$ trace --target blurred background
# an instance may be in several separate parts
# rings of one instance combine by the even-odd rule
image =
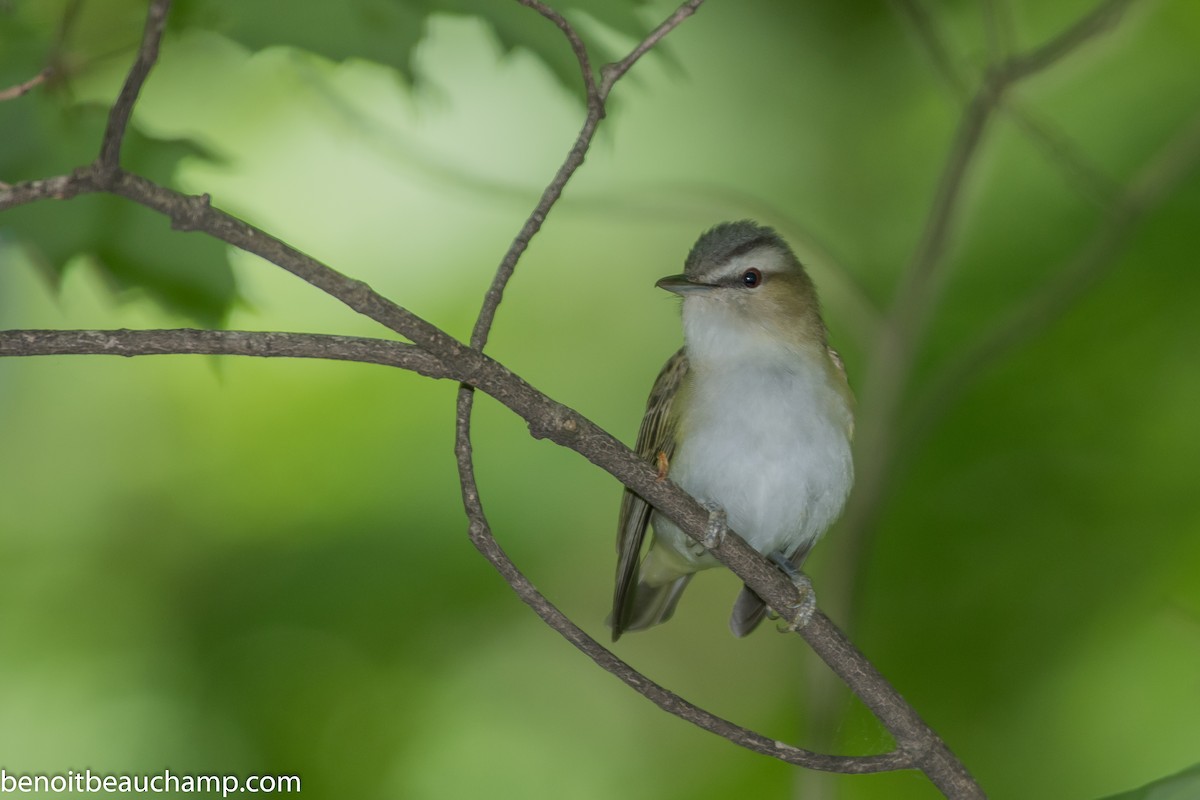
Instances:
[[[1200,7],[1185,0],[1133,3],[1110,29],[1013,91],[976,150],[910,360],[881,362],[961,111],[988,60],[1044,44],[1093,8],[1092,2],[709,2],[617,86],[595,147],[516,271],[488,350],[528,381],[632,444],[654,374],[681,340],[675,302],[652,283],[678,270],[695,237],[714,222],[750,217],[779,228],[810,268],[860,402],[860,491],[848,516],[809,560],[819,601],[997,798],[1091,798],[1126,790],[1200,762],[1200,369],[1199,183],[1194,166],[1200,66]],[[454,385],[370,365],[248,359],[59,357],[0,360],[0,748],[7,771],[299,774],[309,798],[937,798],[921,775],[811,776],[743,750],[665,714],[598,669],[534,617],[468,543],[452,453]],[[181,1],[135,116],[126,164],[239,215],[465,339],[496,265],[572,143],[583,118],[577,70],[557,29],[517,3],[363,1],[346,5]],[[18,208],[0,215],[0,328],[225,327],[385,336],[389,333],[273,266],[202,239],[117,199],[92,197]],[[796,638],[764,630],[734,641],[725,624],[738,581],[716,570],[699,577],[669,625],[622,639],[614,651],[658,682],[731,721],[802,746],[865,754],[889,748],[889,738]],[[573,453],[531,438],[518,418],[481,396],[475,423],[480,490],[498,539],[542,591],[595,637],[606,641],[620,485]],[[0,181],[64,173],[94,157],[104,117],[139,41],[146,4],[133,0],[0,3],[0,89],[24,82],[55,58],[59,77],[0,105]],[[674,6],[594,0],[564,7],[602,63],[625,51]],[[1179,133],[1192,130],[1192,152],[1151,176],[1162,189],[1132,226],[1110,210]]]

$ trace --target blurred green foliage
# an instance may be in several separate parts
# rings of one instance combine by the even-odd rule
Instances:
[[[1141,788],[1106,799],[1108,800],[1188,800],[1200,794],[1200,765]]]
[[[47,65],[55,70],[43,91],[34,92],[17,102],[0,103],[0,130],[4,131],[4,145],[0,150],[0,172],[7,183],[61,174],[95,159],[107,115],[107,106],[78,103],[71,88],[75,73],[86,73],[137,43],[145,3],[109,3],[21,3],[0,16],[0,87],[24,82]],[[59,283],[72,258],[86,255],[120,293],[145,293],[166,307],[209,327],[219,326],[237,297],[233,277],[222,244],[196,236],[187,248],[172,248],[175,239],[166,220],[113,196],[87,196],[65,205],[40,204],[9,210],[0,226],[0,246],[20,243],[53,284]],[[201,154],[189,142],[152,139],[132,130],[123,152],[123,167],[168,184],[182,158]]]
[[[307,797],[693,798],[739,796],[930,798],[938,795],[918,774],[815,778],[741,750],[663,714],[602,673],[532,617],[467,543],[451,451],[454,386],[360,365],[163,357],[128,360],[57,358],[0,361],[0,708],[0,765],[10,771],[299,773]],[[1188,174],[1081,299],[957,391],[901,455],[855,588],[856,613],[837,619],[997,798],[1099,797],[1153,781],[1198,761],[1200,675],[1200,431],[1197,427],[1200,180]],[[677,269],[696,234],[718,220],[752,216],[779,227],[810,266],[856,389],[868,365],[868,346],[916,241],[961,107],[905,21],[888,3],[709,2],[615,90],[616,106],[589,158],[522,262],[499,314],[490,351],[528,380],[632,443],[650,381],[680,337],[672,302],[651,284]],[[514,3],[360,3],[328,16],[214,1],[183,4],[135,115],[128,165],[240,215],[464,337],[494,267],[573,140],[582,116],[570,53],[550,22]],[[1007,116],[991,128],[962,207],[943,298],[910,384],[914,398],[971,342],[1046,283],[1095,231],[1102,214],[1064,163],[1068,155],[1121,186],[1200,109],[1200,6],[1170,0],[1134,8],[1115,30],[1021,87],[1016,99],[1066,147],[1049,154]],[[231,327],[381,335],[376,327],[279,271],[106,197],[19,208],[0,217],[0,327],[168,327],[188,318]],[[618,485],[573,454],[536,440],[494,401],[480,398],[476,428],[481,491],[501,543],[545,593],[601,640],[610,587]],[[735,721],[797,744],[873,753],[889,742],[850,698],[833,730],[809,730],[802,686],[820,667],[793,636],[729,637],[724,622],[737,580],[716,571],[700,577],[671,624],[621,641],[618,654],[685,697]],[[89,110],[114,98],[139,34],[144,2],[83,2],[62,55],[71,68],[52,85],[0,105],[0,181],[65,172],[97,152],[99,121]],[[24,81],[43,66],[67,2],[0,4],[0,88]],[[593,2],[567,14],[608,55],[665,16],[668,5]],[[965,73],[985,63],[989,37],[975,3],[926,4]],[[1009,2],[1011,38],[1021,50],[1047,40],[1092,6],[1087,1]],[[827,541],[810,562],[819,597],[834,571]],[[33,268],[35,251],[55,266],[53,287]]]

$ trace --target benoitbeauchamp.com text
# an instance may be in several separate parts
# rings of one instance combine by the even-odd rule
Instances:
[[[252,775],[242,778],[232,775],[204,775],[176,774],[167,769],[160,773],[136,775],[95,773],[89,769],[52,774],[11,773],[0,766],[0,795],[41,792],[46,793],[163,793],[167,792],[219,794],[223,797],[243,793],[300,793],[301,783],[299,776]]]

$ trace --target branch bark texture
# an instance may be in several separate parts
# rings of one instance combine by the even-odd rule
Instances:
[[[685,1],[621,60],[594,70],[583,38],[563,14],[539,0],[518,0],[561,30],[579,64],[586,97],[586,115],[578,136],[497,267],[468,343],[461,342],[404,307],[259,229],[212,206],[208,195],[184,195],[121,168],[121,149],[140,91],[154,70],[171,0],[152,0],[138,53],[110,113],[96,161],[68,173],[0,188],[0,211],[33,202],[62,201],[94,192],[117,195],[167,216],[176,230],[210,236],[277,265],[408,341],[280,332],[174,330],[54,331],[0,331],[0,356],[205,354],[327,359],[377,364],[460,382],[456,419],[456,451],[470,539],[526,604],[577,648],[658,706],[749,749],[800,766],[846,774],[917,768],[949,798],[980,798],[985,795],[951,751],[831,621],[819,611],[797,632],[882,722],[897,742],[893,752],[863,757],[827,755],[792,747],[738,726],[689,703],[630,667],[564,616],[518,569],[491,534],[474,473],[470,427],[474,390],[486,392],[525,420],[532,435],[574,450],[633,489],[698,541],[705,535],[709,514],[691,498],[612,436],[575,411],[550,398],[483,352],[504,292],[523,255],[584,160],[605,114],[608,95],[637,61],[698,10],[703,0]],[[875,386],[866,387],[881,422],[894,417],[902,395],[902,371],[912,361],[926,320],[936,305],[961,196],[990,122],[1011,86],[1059,61],[1113,21],[1131,0],[1108,0],[1057,38],[1023,56],[1008,57],[1006,37],[996,36],[995,56],[1008,59],[987,73],[964,111],[919,245],[903,277],[895,310],[885,322],[879,359],[897,368],[878,372]],[[775,609],[798,608],[795,586],[732,531],[712,552]],[[1154,172],[1124,208],[1123,222],[1163,194],[1166,183],[1153,181]],[[882,491],[883,474],[868,468],[868,493]],[[1193,164],[1198,145],[1190,138],[1178,158]],[[887,437],[875,467],[886,465],[894,445]],[[15,97],[35,87],[37,78],[3,93]]]

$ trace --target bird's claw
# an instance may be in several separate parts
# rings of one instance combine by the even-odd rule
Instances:
[[[792,613],[790,621],[777,627],[779,633],[793,633],[807,626],[811,620],[817,608],[815,593],[810,578],[796,571],[795,575],[789,575],[799,595],[799,602],[787,606]]]
[[[702,541],[703,546],[707,549],[711,550],[720,545],[724,540],[728,527],[726,513],[720,505],[706,501],[703,506],[709,511],[709,518]]]

